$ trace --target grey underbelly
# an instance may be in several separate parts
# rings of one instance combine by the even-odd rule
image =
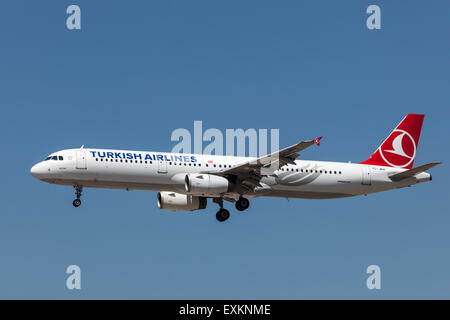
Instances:
[[[167,191],[176,191],[177,187],[172,184],[157,184],[147,183],[125,182],[110,181],[98,180],[82,180],[60,179],[45,179],[46,182],[55,184],[71,186],[79,185],[83,187],[92,188],[104,188],[117,189],[140,190]]]
[[[55,184],[71,186],[78,185],[89,188],[105,188],[116,189],[139,190],[164,191],[172,191],[184,193],[184,185],[168,184],[143,183],[131,182],[123,182],[99,180],[83,180],[61,179],[45,179],[46,182]],[[326,199],[341,198],[354,196],[351,194],[324,192],[316,192],[292,190],[265,190],[265,192],[248,194],[253,197],[264,196],[273,197],[294,198],[317,199]]]
[[[355,195],[349,194],[340,193],[320,192],[297,191],[279,190],[281,191],[268,191],[261,195],[263,196],[274,197],[293,198],[316,199],[329,199],[350,197]]]

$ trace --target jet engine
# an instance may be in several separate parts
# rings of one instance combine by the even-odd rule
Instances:
[[[185,189],[187,193],[196,195],[207,196],[213,196],[228,192],[229,191],[230,183],[226,178],[220,176],[208,174],[197,174],[193,173],[185,175]]]
[[[161,209],[173,211],[192,211],[200,209],[205,209],[207,204],[207,199],[204,197],[200,197],[191,195],[187,195],[173,192],[159,192],[157,196],[157,200],[158,206]]]

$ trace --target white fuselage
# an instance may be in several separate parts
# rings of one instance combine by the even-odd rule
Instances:
[[[214,174],[251,160],[252,158],[224,156],[166,153],[120,150],[92,149],[69,149],[56,152],[49,156],[50,159],[37,163],[31,170],[32,175],[41,180],[55,184],[86,187],[150,190],[161,191],[172,191],[185,194],[185,175],[191,173],[205,173]],[[392,181],[388,176],[405,170],[396,168],[359,164],[320,161],[298,160],[293,164],[286,165],[272,174],[262,178],[258,187],[244,194],[245,197],[271,196],[276,197],[320,199],[346,197],[372,193],[403,187],[431,180],[431,175],[423,172],[409,178],[396,182]],[[239,197],[237,193],[211,195],[219,197]]]

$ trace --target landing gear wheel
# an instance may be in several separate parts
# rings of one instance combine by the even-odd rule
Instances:
[[[228,210],[221,208],[216,214],[216,218],[219,222],[223,222],[227,220],[230,216],[230,214]]]
[[[238,211],[242,211],[246,210],[249,207],[250,203],[248,199],[244,198],[240,198],[236,201],[235,206]]]
[[[75,199],[73,202],[73,206],[75,207],[79,207],[81,204],[81,200],[79,199]]]
[[[76,198],[73,202],[73,206],[75,207],[79,207],[81,204],[81,200],[80,200],[82,192],[82,186],[75,185],[74,187],[76,192]]]

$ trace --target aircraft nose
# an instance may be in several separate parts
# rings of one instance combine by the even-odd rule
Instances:
[[[41,179],[43,176],[45,172],[43,167],[41,163],[36,163],[30,170],[30,172],[32,176],[38,179]]]

